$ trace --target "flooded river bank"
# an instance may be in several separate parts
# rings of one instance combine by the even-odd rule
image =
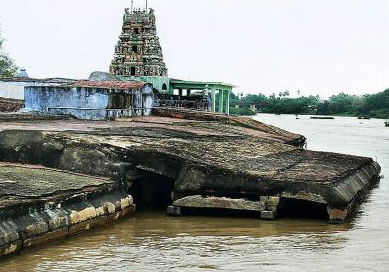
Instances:
[[[60,243],[24,252],[19,256],[15,256],[1,261],[0,271],[187,271],[330,271],[386,271],[389,264],[389,129],[384,127],[383,120],[359,120],[355,118],[338,117],[333,120],[312,120],[307,116],[301,116],[299,120],[290,115],[258,115],[254,119],[306,136],[308,140],[308,148],[314,150],[337,152],[370,157],[380,162],[384,177],[378,187],[372,190],[366,202],[362,204],[357,214],[351,222],[343,225],[328,225],[324,220],[308,219],[281,219],[271,222],[245,218],[202,217],[167,217],[164,210],[158,211],[139,210],[134,217],[122,220],[116,224],[98,228]]]

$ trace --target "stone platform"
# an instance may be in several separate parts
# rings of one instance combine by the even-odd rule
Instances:
[[[107,178],[95,177],[47,168],[41,166],[6,163],[0,163],[0,256],[19,252],[24,249],[65,238],[104,223],[108,223],[133,212],[135,207],[131,196],[129,196],[121,185]]]
[[[370,158],[323,152],[310,151],[301,149],[305,142],[305,137],[246,118],[172,110],[160,109],[155,113],[159,116],[124,119],[119,121],[41,120],[32,121],[27,124],[21,121],[9,122],[0,122],[0,160],[12,162],[35,164],[89,175],[106,176],[120,183],[134,183],[140,180],[147,182],[145,173],[170,179],[174,182],[171,201],[172,211],[176,211],[180,207],[224,209],[250,210],[246,207],[256,207],[264,219],[275,218],[279,209],[296,201],[318,205],[327,209],[329,222],[339,223],[344,221],[373,184],[379,180],[380,166]]]

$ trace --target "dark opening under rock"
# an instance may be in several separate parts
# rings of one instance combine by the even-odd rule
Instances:
[[[303,136],[291,133],[245,118],[220,116],[165,110],[157,114],[169,116],[178,115],[179,119],[168,117],[141,117],[113,122],[103,121],[98,122],[70,120],[53,121],[49,124],[43,121],[33,121],[27,127],[21,122],[7,122],[0,126],[3,130],[0,134],[0,160],[33,164],[38,164],[85,174],[111,177],[124,190],[131,189],[139,203],[165,206],[172,205],[169,210],[179,214],[179,208],[191,209],[249,211],[255,206],[263,219],[273,219],[284,214],[285,207],[300,209],[298,203],[308,203],[320,208],[316,211],[323,215],[323,207],[330,222],[335,223],[344,221],[373,184],[379,180],[380,166],[370,158],[304,150],[300,146],[306,141]]]

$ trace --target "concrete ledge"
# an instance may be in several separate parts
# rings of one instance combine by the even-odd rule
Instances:
[[[174,205],[167,207],[167,215],[177,216],[182,214],[182,208],[207,209],[233,210],[237,211],[248,212],[256,212],[260,214],[260,218],[267,220],[272,220],[277,218],[277,212],[280,201],[280,197],[276,196],[261,196],[258,201],[254,201],[243,199],[237,199],[225,197],[218,197],[212,196],[204,197],[200,195],[195,195],[191,196],[188,196],[178,199],[172,203]]]
[[[191,196],[188,196],[177,200],[173,202],[173,206],[178,207],[201,208],[210,208],[227,209],[236,210],[255,211],[260,212],[265,209],[264,202],[258,201],[251,201],[244,199],[236,199],[224,197],[213,197],[215,196],[208,197],[204,197],[200,195],[195,195]]]
[[[0,256],[16,253],[26,248],[42,245],[50,242],[63,239],[67,237],[90,229],[96,226],[108,223],[131,214],[135,209],[132,196],[128,195],[124,187],[112,180],[60,171],[37,166],[19,165],[13,164],[5,165],[0,164]],[[19,194],[14,196],[9,193]]]
[[[18,218],[9,218],[8,221],[8,228],[4,228],[4,225],[0,230],[0,256],[18,252],[23,249],[48,243],[52,241],[63,239],[71,235],[74,235],[100,225],[106,224],[132,214],[135,210],[135,204],[132,204],[119,211],[109,214],[105,214],[101,216],[97,216],[90,218],[90,214],[85,214],[85,216],[75,221],[68,221],[65,227],[61,227],[53,230],[49,230],[47,221],[41,221],[36,224],[25,227],[18,225],[24,217]],[[49,221],[56,221],[55,214],[53,219],[52,217]],[[72,214],[76,213],[72,210]],[[70,218],[70,214],[68,214],[68,218]],[[12,223],[13,222],[19,222],[17,223]]]

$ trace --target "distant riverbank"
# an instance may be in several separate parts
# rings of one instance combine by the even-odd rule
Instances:
[[[291,114],[291,115],[304,116],[308,115],[313,116],[318,115],[316,116],[321,116],[348,117],[353,117],[363,119],[368,119],[372,118],[379,119],[384,119],[382,120],[389,119],[387,114],[381,114],[377,116],[376,114],[368,115],[370,114],[364,115],[365,114],[360,115],[355,113],[346,113],[328,114],[302,113],[300,114]],[[284,115],[290,115],[289,113],[269,113],[257,111],[254,111],[248,108],[232,108],[230,109],[230,113],[231,115],[244,116],[254,116],[258,114],[265,114]]]
[[[367,94],[362,96],[358,96],[342,93],[332,96],[328,99],[324,100],[317,96],[312,95],[307,97],[303,96],[296,98],[289,97],[289,92],[280,93],[277,97],[275,94],[268,96],[261,94],[255,95],[249,94],[239,99],[236,95],[232,94],[231,101],[231,108],[230,113],[237,115],[254,115],[257,113],[286,114],[336,116],[372,118],[389,119],[389,88],[381,92],[374,94]]]

